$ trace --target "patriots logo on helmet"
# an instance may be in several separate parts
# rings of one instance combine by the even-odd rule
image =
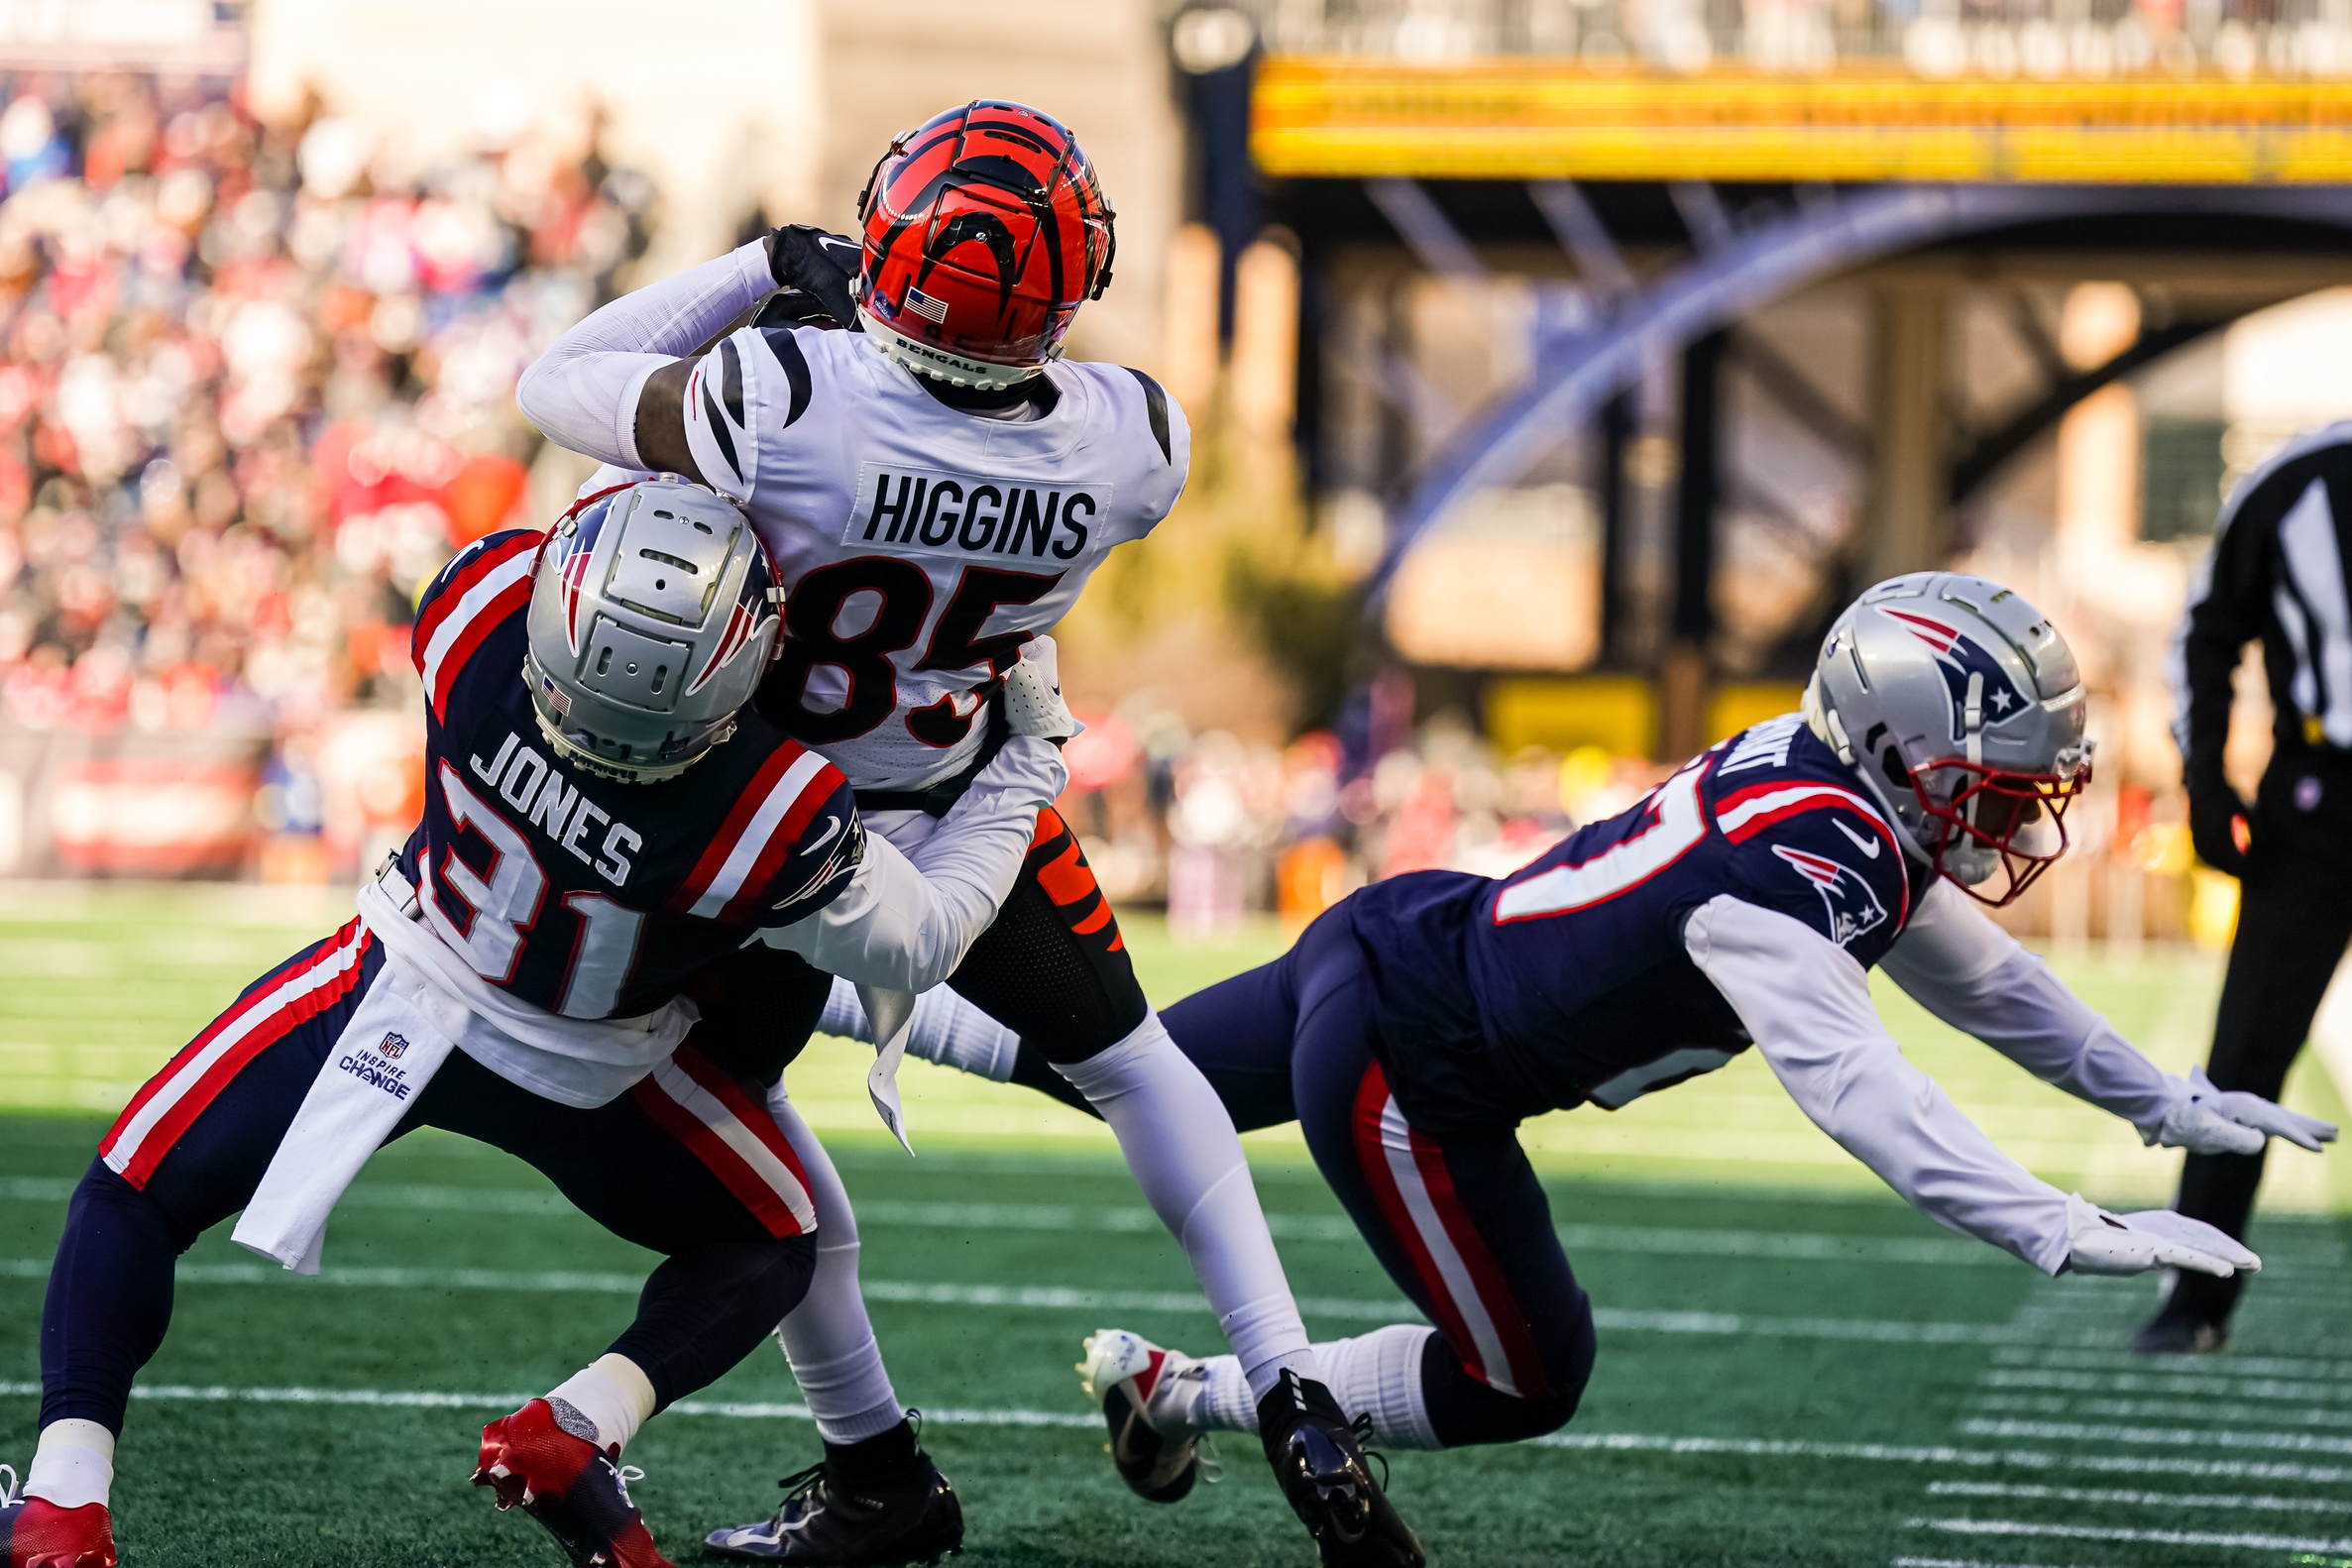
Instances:
[[[602,528],[611,511],[609,499],[624,486],[597,493],[578,502],[566,515],[550,543],[557,577],[557,592],[569,651],[576,658],[580,651],[579,614],[581,594]]]
[[[698,691],[747,643],[752,640],[764,623],[773,614],[770,599],[771,578],[763,557],[756,557],[747,570],[721,637],[705,665],[691,680],[687,688],[689,694]]]
[[[1922,614],[1881,607],[1880,613],[1903,625],[1908,632],[1932,650],[1952,700],[1953,739],[1957,744],[1966,739],[1966,710],[1971,676],[1982,676],[1980,697],[1984,726],[1996,727],[2016,719],[2035,707],[2035,698],[2020,690],[1998,660],[1986,649],[1952,625]]]
[[[1831,938],[1842,948],[1887,921],[1887,911],[1865,878],[1834,858],[1784,845],[1774,845],[1773,852],[1816,888],[1823,901]]]

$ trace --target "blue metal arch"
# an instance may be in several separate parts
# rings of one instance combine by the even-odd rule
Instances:
[[[1511,485],[1566,435],[1588,422],[1613,393],[1635,381],[1650,355],[1671,352],[1806,283],[1858,265],[1951,238],[2052,218],[2120,215],[2153,210],[2282,218],[2352,227],[2352,190],[2341,187],[2148,187],[2017,185],[1898,185],[1811,201],[1745,232],[1623,301],[1605,322],[1538,344],[1531,381],[1485,414],[1432,459],[1392,526],[1385,557],[1368,585],[1370,604],[1377,609],[1398,566],[1416,539],[1450,508],[1475,491]]]

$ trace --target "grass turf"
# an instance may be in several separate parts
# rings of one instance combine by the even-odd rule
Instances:
[[[2052,1281],[1930,1226],[1867,1184],[1747,1063],[1608,1117],[1584,1111],[1527,1130],[1580,1275],[1602,1311],[1602,1359],[1580,1416],[1555,1443],[1394,1458],[1396,1495],[1441,1564],[2352,1563],[2352,1341],[2342,1230],[2328,1165],[2288,1150],[2272,1163],[2289,1206],[2254,1236],[2272,1266],[2251,1296],[2233,1356],[2179,1367],[2135,1365],[2115,1349],[2154,1297],[2148,1282]],[[498,1516],[463,1483],[481,1421],[576,1369],[625,1321],[648,1258],[565,1210],[536,1174],[487,1149],[428,1133],[383,1153],[333,1223],[325,1282],[292,1281],[210,1234],[184,1263],[172,1338],[148,1370],[119,1458],[118,1527],[129,1564],[548,1564],[560,1557],[526,1520]],[[1305,1564],[1310,1554],[1246,1441],[1224,1441],[1230,1479],[1171,1511],[1142,1505],[1114,1481],[1067,1369],[1086,1330],[1113,1321],[1193,1349],[1216,1338],[1176,1247],[1153,1225],[1097,1127],[1026,1094],[909,1067],[916,1160],[873,1131],[856,1052],[819,1046],[794,1079],[860,1204],[874,1316],[902,1396],[934,1412],[926,1439],[964,1495],[972,1564]],[[40,1291],[67,1190],[115,1103],[250,976],[333,920],[332,900],[282,905],[245,891],[79,889],[9,898],[1,919],[0,1196],[0,1455],[22,1463],[33,1436]],[[649,1519],[681,1561],[704,1529],[765,1512],[775,1476],[817,1457],[782,1357],[765,1349],[631,1447]],[[2178,1164],[1890,1002],[1905,1047],[2038,1171],[2103,1199],[2161,1198]],[[1288,1137],[1253,1138],[1262,1190],[1313,1330],[1336,1335],[1408,1314]],[[2098,1004],[2175,1065],[2186,1063],[2210,1014],[2211,964],[2158,953],[2141,962],[2068,966]],[[1129,928],[1147,982],[1163,1001],[1280,948],[1267,931],[1212,949],[1173,947],[1146,921]],[[2330,1114],[2338,1101],[2321,1074],[2300,1073],[2290,1099]]]

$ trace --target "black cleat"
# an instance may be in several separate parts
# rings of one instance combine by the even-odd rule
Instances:
[[[1286,1372],[1260,1402],[1258,1412],[1263,1446],[1284,1494],[1312,1536],[1323,1568],[1422,1568],[1426,1556],[1410,1528],[1403,1522],[1372,1476],[1356,1433],[1326,1387]]]
[[[2137,1353],[2147,1355],[2206,1355],[2219,1353],[2228,1347],[2229,1334],[2226,1322],[2161,1311],[2135,1333],[2131,1347]]]
[[[716,1529],[706,1537],[706,1552],[712,1556],[757,1562],[824,1565],[828,1568],[897,1568],[910,1564],[934,1564],[961,1550],[964,1523],[955,1491],[927,1455],[918,1455],[916,1465],[902,1478],[880,1487],[846,1487],[832,1479],[822,1463],[780,1481],[787,1494],[775,1516],[761,1523]]]

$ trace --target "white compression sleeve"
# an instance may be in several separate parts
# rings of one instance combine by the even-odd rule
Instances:
[[[943,984],[921,994],[914,1005],[908,1050],[911,1055],[998,1082],[1009,1080],[1017,1058],[1019,1037]],[[836,977],[818,1027],[823,1032],[875,1045],[874,1032],[851,983]]]
[[[2190,1093],[2188,1085],[2158,1068],[2051,972],[2048,965],[2000,929],[1956,887],[1939,878],[1879,966],[1937,1018],[1975,1037],[2049,1083],[2130,1121],[2152,1142],[2174,1105]]]
[[[615,299],[571,328],[522,374],[515,395],[523,415],[559,445],[625,468],[641,468],[634,435],[637,400],[645,380],[659,367],[699,349],[747,307],[775,288],[763,241],[753,241],[725,256]]]
[[[823,1147],[779,1085],[767,1097],[770,1112],[801,1162],[818,1217],[817,1263],[808,1293],[778,1327],[777,1336],[824,1441],[838,1445],[853,1443],[889,1430],[904,1418],[864,1307],[858,1281],[859,1236],[845,1189]]]
[[[868,835],[865,855],[849,885],[817,914],[759,935],[767,944],[799,953],[821,969],[861,984],[921,994],[940,984],[957,967],[970,945],[993,920],[1016,878],[1034,836],[1037,813],[1058,796],[1068,778],[1058,748],[1038,737],[1013,736],[923,842],[904,854],[877,834]]]
[[[1421,1376],[1422,1360],[1435,1329],[1419,1324],[1394,1324],[1342,1340],[1316,1343],[1311,1347],[1336,1401],[1351,1419],[1368,1413],[1372,1418],[1371,1441],[1388,1449],[1425,1451],[1441,1448],[1429,1419]],[[1202,1430],[1259,1431],[1256,1403],[1234,1356],[1218,1356],[1200,1362],[1205,1387],[1193,1406],[1192,1421]]]
[[[1862,967],[1847,952],[1787,915],[1720,894],[1688,917],[1683,942],[1694,963],[1727,998],[1780,1082],[1809,1118],[1923,1213],[1952,1229],[1993,1243],[2054,1276],[2072,1255],[2072,1234],[2067,1195],[2035,1177],[2002,1151],[1906,1059],[1878,1017]]]
[[[1262,1397],[1288,1368],[1306,1380],[1319,1381],[1300,1317],[1265,1220],[1233,1123],[1211,1086],[1171,1038],[1155,1010],[1127,1038],[1081,1062],[1054,1064],[1106,1120],[1150,1205],[1183,1248],[1256,1395]]]

